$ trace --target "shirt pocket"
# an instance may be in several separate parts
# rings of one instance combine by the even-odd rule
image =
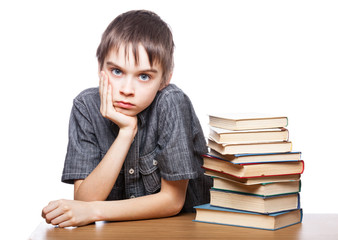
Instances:
[[[158,167],[158,163],[156,159],[155,160],[156,153],[156,149],[150,153],[145,155],[145,156],[140,157],[139,168],[140,168],[140,172],[143,182],[147,194],[151,194],[159,191],[159,190],[161,186],[161,182],[160,171]]]

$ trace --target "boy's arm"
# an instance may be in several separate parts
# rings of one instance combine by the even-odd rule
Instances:
[[[74,186],[74,200],[90,201],[101,200],[105,200],[109,194],[114,185],[119,174],[129,149],[135,135],[132,132],[120,130],[118,135],[114,142],[109,149],[104,157],[101,161],[91,173],[83,180],[75,181]]]
[[[126,200],[116,201],[93,202],[93,204],[96,208],[95,219],[101,221],[105,220],[108,221],[113,221],[134,220],[156,218],[172,216],[178,214],[181,210],[185,202],[186,192],[189,180],[169,181],[162,179],[161,180],[161,189],[159,193]]]
[[[102,116],[109,119],[118,125],[120,129],[117,137],[109,149],[104,157],[92,172],[83,180],[76,181],[74,187],[74,200],[90,201],[101,200],[105,200],[109,194],[115,183],[123,164],[137,131],[137,117],[127,116],[116,111],[112,104],[112,92],[111,85],[109,84],[107,75],[103,72],[101,72],[99,88],[101,101],[100,110]]]
[[[178,214],[184,205],[187,187],[189,180],[169,181],[162,179],[161,186],[161,191],[158,193],[137,198],[114,201],[97,201],[89,202],[65,200],[61,200],[50,202],[48,206],[43,209],[42,215],[48,223],[61,226],[59,227],[77,226],[85,225],[95,221],[115,221],[132,220],[156,218],[172,216]]]

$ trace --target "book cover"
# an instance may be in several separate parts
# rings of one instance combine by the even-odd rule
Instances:
[[[210,126],[209,129],[209,137],[213,139],[215,142],[220,143],[236,144],[241,143],[256,143],[265,142],[284,141],[288,141],[289,137],[289,131],[285,128],[266,129],[254,130],[249,130],[233,131],[229,130]]]
[[[219,207],[212,206],[209,204],[203,204],[205,205],[196,206],[196,216],[194,221],[197,222],[226,225],[239,227],[243,227],[259,229],[266,230],[276,230],[290,226],[302,222],[303,213],[301,209],[289,211],[285,211],[273,214],[262,214],[249,212]]]
[[[288,123],[288,118],[284,116],[270,116],[262,114],[253,114],[247,113],[249,114],[209,114],[209,124],[210,126],[222,128],[230,130],[246,130],[259,129],[280,128],[287,127]]]
[[[301,191],[301,180],[294,181],[282,182],[273,182],[257,184],[249,185],[215,177],[213,177],[213,185],[212,189],[221,190],[237,193],[246,193],[259,196],[275,196],[283,194],[287,194],[296,193]]]
[[[291,174],[272,176],[265,176],[248,178],[246,177],[239,177],[233,176],[223,172],[217,171],[211,169],[207,169],[204,167],[205,172],[203,173],[206,175],[211,177],[215,177],[228,180],[239,183],[247,185],[251,185],[256,184],[274,182],[281,182],[296,181],[300,179],[300,174]]]
[[[275,213],[288,210],[294,210],[300,208],[300,197],[299,193],[289,194],[284,194],[272,196],[261,196],[245,193],[236,193],[222,190],[210,189],[210,205],[215,206],[247,211],[261,213]]]
[[[292,144],[290,141],[278,142],[257,143],[229,144],[224,144],[218,143],[213,140],[209,138],[207,144],[207,146],[214,150],[223,155],[228,154],[242,154],[253,153],[251,154],[260,153],[276,153],[291,152],[292,150]]]
[[[203,155],[203,168],[216,171],[234,176],[238,178],[249,178],[267,176],[287,175],[302,174],[304,170],[304,160],[297,161],[275,162],[270,163],[266,162],[262,163],[235,164],[218,158],[214,158],[207,155]]]
[[[216,158],[234,163],[235,164],[255,163],[270,162],[278,162],[293,161],[297,161],[301,160],[301,152],[296,152],[298,151],[293,152],[279,153],[267,153],[245,154],[232,154],[223,155],[211,149],[210,149],[209,153],[205,154],[205,156],[209,156],[212,158]]]

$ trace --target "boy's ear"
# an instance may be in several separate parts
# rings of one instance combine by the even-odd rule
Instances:
[[[167,80],[163,83],[162,84],[161,88],[160,86],[160,90],[161,90],[168,86],[170,83],[173,73],[169,73],[171,74],[169,75]]]
[[[169,85],[173,74],[172,71],[169,76],[167,81],[167,85]]]

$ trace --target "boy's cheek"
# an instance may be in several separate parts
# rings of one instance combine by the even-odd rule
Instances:
[[[117,91],[118,87],[118,86],[114,80],[109,76],[108,79],[108,84],[111,86],[112,90],[112,94],[113,96],[116,91]]]

